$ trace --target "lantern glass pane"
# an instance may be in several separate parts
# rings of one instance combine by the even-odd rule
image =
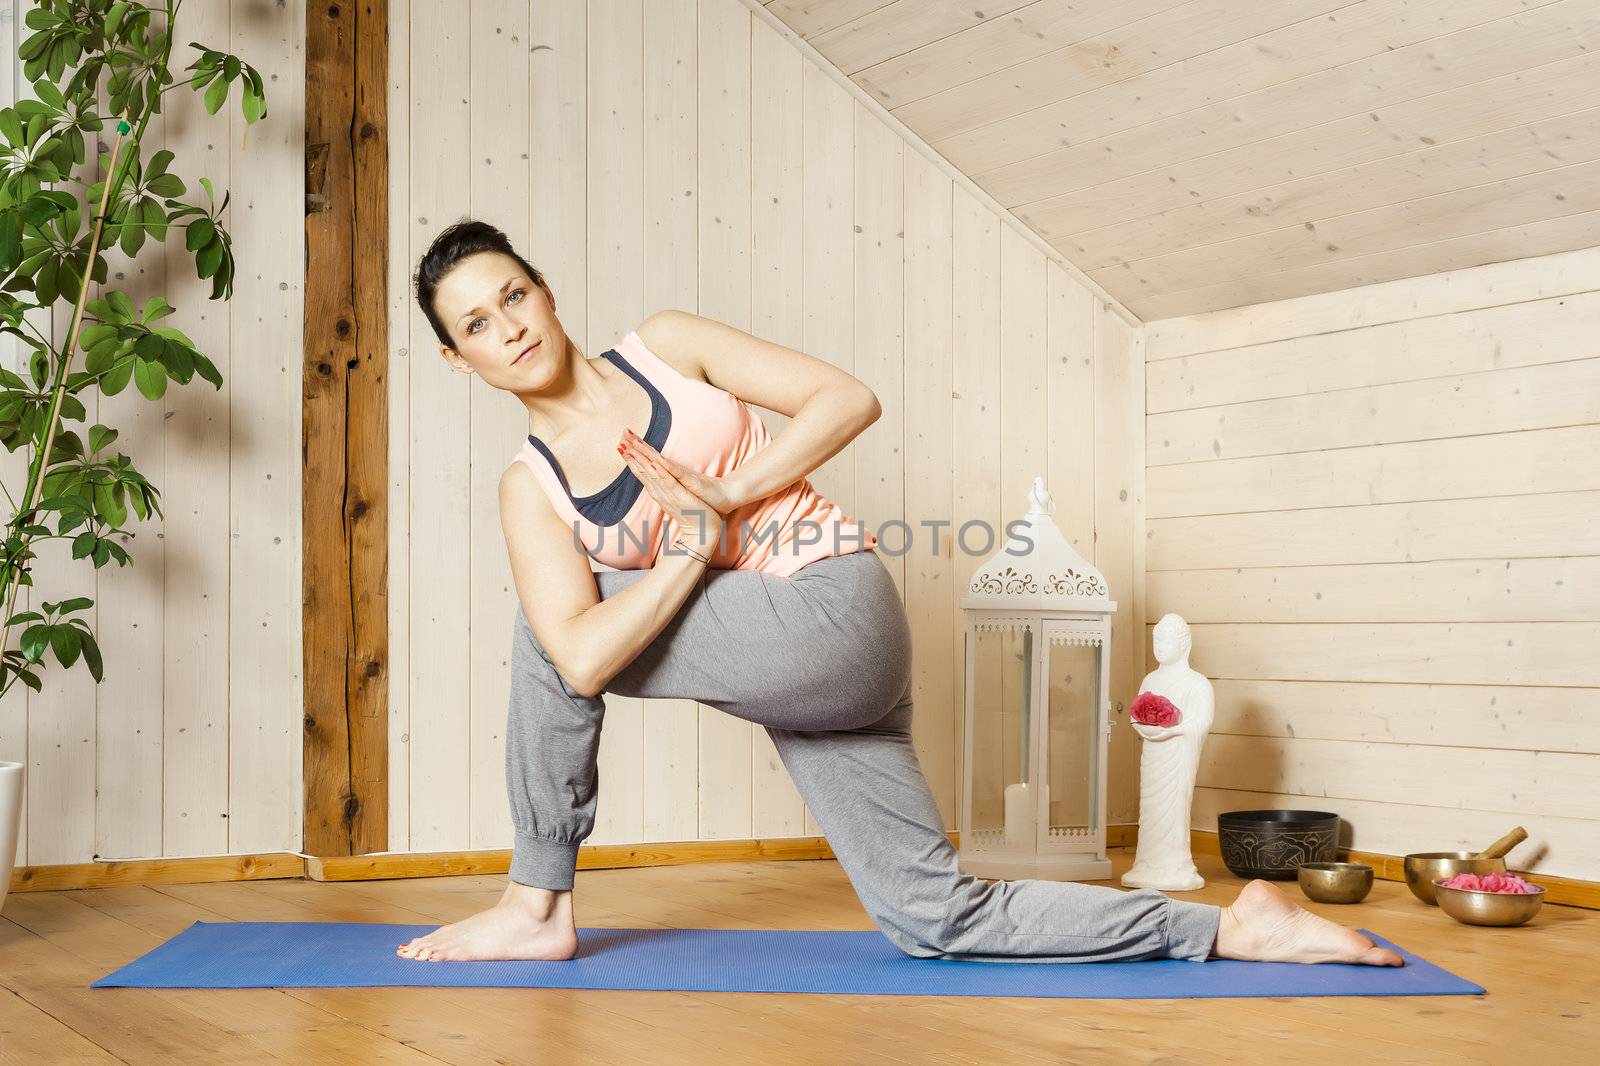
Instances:
[[[1048,656],[1049,726],[1048,779],[1048,839],[1059,842],[1094,838],[1099,824],[1098,754],[1102,729],[1097,708],[1101,686],[1101,657],[1099,645],[1052,642]]]
[[[1027,745],[1031,734],[1029,693],[1033,677],[1034,631],[1020,626],[979,630],[972,634],[971,665],[973,672],[972,742],[970,840],[971,847],[1032,846],[1036,839],[1035,797],[1029,792],[1030,760]]]

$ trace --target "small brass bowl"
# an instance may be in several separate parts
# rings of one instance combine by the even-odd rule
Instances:
[[[1505,893],[1447,887],[1440,883],[1449,878],[1439,878],[1431,883],[1436,890],[1438,904],[1445,913],[1465,924],[1493,926],[1518,926],[1528,921],[1540,910],[1545,891],[1541,886],[1535,893]]]
[[[1412,853],[1404,857],[1404,870],[1406,883],[1418,900],[1430,905],[1437,905],[1433,882],[1463,872],[1482,874],[1506,871],[1504,858],[1482,859],[1473,851],[1452,851],[1450,852]]]
[[[1303,892],[1309,899],[1324,903],[1347,904],[1360,902],[1370,893],[1374,880],[1374,869],[1369,865],[1352,862],[1315,862],[1299,865],[1297,872],[1298,882]]]

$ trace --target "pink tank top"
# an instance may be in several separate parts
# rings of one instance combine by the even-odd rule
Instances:
[[[662,455],[708,476],[722,477],[772,442],[764,424],[751,408],[730,392],[684,375],[649,350],[636,332],[631,330],[607,355],[652,395],[654,415],[646,438]],[[724,517],[724,538],[709,562],[713,569],[753,569],[786,577],[815,559],[875,548],[879,541],[869,529],[817,492],[805,478],[774,494],[748,503]],[[586,551],[602,564],[619,570],[650,568],[679,530],[629,467],[608,488],[580,500],[619,503],[618,497],[636,493],[620,519],[598,522],[579,509],[552,454],[530,434],[513,460],[527,463],[569,529],[575,529]],[[665,427],[664,441],[652,438],[658,427]]]

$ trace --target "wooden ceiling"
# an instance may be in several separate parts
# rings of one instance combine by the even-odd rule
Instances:
[[[1060,252],[1146,321],[1600,244],[1600,0],[781,0],[765,7]]]

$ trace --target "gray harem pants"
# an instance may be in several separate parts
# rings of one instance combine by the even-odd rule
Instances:
[[[820,826],[871,919],[894,944],[910,955],[974,961],[1084,962],[1168,957],[1204,962],[1216,939],[1221,908],[1169,898],[1158,892],[1037,879],[990,882],[962,872],[911,743],[911,636],[898,591],[875,550],[819,558],[787,577],[746,570],[709,570],[659,636],[610,682],[606,690],[630,697],[692,699],[765,727],[800,794]],[[518,605],[513,655],[507,748],[508,789],[516,835],[510,876],[517,883],[561,891],[573,888],[578,846],[593,831],[599,782],[597,760],[605,701],[576,694],[553,666]],[[600,596],[611,597],[647,575],[646,570],[596,572]]]

